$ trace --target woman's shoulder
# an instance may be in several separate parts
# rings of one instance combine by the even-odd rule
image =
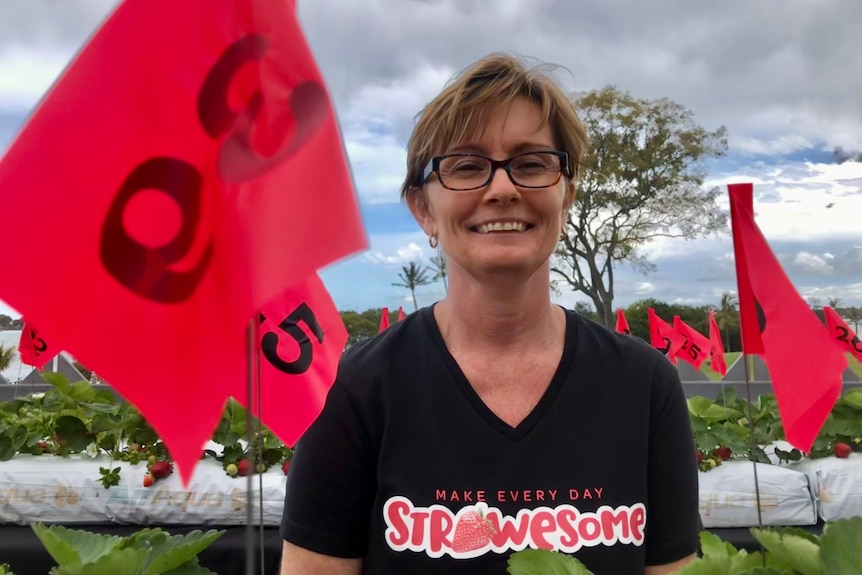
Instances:
[[[363,381],[378,380],[392,374],[394,369],[398,369],[405,364],[415,363],[417,354],[425,353],[428,346],[433,345],[431,336],[426,324],[428,320],[427,315],[431,313],[431,308],[422,308],[371,337],[349,346],[342,355],[339,362],[338,379],[342,384],[351,386]]]

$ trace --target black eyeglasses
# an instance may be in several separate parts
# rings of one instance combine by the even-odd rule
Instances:
[[[443,187],[455,191],[466,191],[478,189],[487,186],[491,181],[497,169],[504,168],[512,183],[520,187],[538,189],[552,186],[559,182],[562,175],[571,178],[571,168],[567,152],[547,150],[523,153],[503,160],[495,160],[478,154],[460,153],[448,154],[435,157],[428,162],[423,173],[422,184],[426,182],[432,173],[436,174]]]

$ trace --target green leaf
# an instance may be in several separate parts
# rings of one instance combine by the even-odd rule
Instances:
[[[765,567],[760,566],[739,575],[787,575],[791,573],[786,570],[781,569],[769,566]]]
[[[71,451],[84,451],[93,439],[88,435],[88,431],[85,423],[77,417],[71,416],[62,416],[56,420],[55,427],[55,432],[66,444]]]
[[[30,526],[47,551],[60,566],[73,566],[94,562],[100,557],[109,553],[123,540],[119,537],[94,533],[82,530],[71,529],[58,525],[53,525],[49,527],[37,523]]]
[[[772,528],[758,529],[754,528],[750,530],[754,536],[764,547],[770,553],[802,575],[826,575],[820,559],[820,548],[818,539],[814,535],[797,528]]]
[[[178,535],[161,539],[152,539],[152,554],[153,558],[144,571],[144,575],[159,575],[179,567],[194,558],[222,535],[223,531],[210,530],[206,532],[196,530],[184,535]]]
[[[0,461],[7,461],[13,458],[16,454],[16,450],[12,442],[11,438],[6,435],[0,435]]]
[[[513,553],[509,558],[507,572],[511,575],[595,575],[579,561],[571,556],[556,552],[543,549],[526,549]]]
[[[735,554],[725,556],[705,555],[674,573],[674,575],[741,575],[762,566],[763,558],[759,552],[748,554],[744,549]],[[718,548],[712,551],[719,552]]]
[[[717,422],[727,420],[737,420],[742,414],[736,410],[720,406],[708,398],[700,396],[695,396],[688,399],[689,414],[711,422]]]
[[[196,558],[176,568],[166,572],[162,575],[216,575],[214,572],[200,565],[198,559]]]
[[[59,373],[53,372],[43,372],[41,375],[44,380],[63,394],[68,394],[71,386],[67,377]]]
[[[53,575],[140,575],[142,566],[146,560],[147,551],[140,549],[116,549],[94,561],[79,565],[61,566],[52,572]]]
[[[707,531],[700,532],[700,542],[703,555],[705,559],[735,556],[738,552],[734,546],[728,542],[726,542],[718,536]]]
[[[862,390],[858,389],[852,389],[845,393],[839,400],[839,402],[845,404],[858,410],[862,411]]]
[[[282,459],[284,455],[282,449],[265,449],[262,454],[261,460],[268,466],[273,466],[279,463]]]
[[[820,556],[826,575],[842,575],[857,572],[862,564],[862,516],[856,516],[851,518],[834,521],[826,524],[821,539]]]

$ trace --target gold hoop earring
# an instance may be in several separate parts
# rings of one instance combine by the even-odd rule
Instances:
[[[438,238],[434,235],[429,235],[428,237],[428,241],[429,245],[432,249],[436,249],[439,243]]]

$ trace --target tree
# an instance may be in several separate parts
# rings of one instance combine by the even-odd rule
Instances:
[[[14,358],[16,353],[14,347],[5,347],[0,343],[0,372],[8,368]]]
[[[858,326],[861,321],[862,323],[862,309],[853,305],[852,307],[848,307],[845,311],[846,320],[854,324],[854,332],[859,336],[859,331]]]
[[[671,304],[651,298],[647,298],[633,303],[624,310],[632,335],[650,342],[648,310],[651,306],[660,318],[672,325],[674,316],[679,316],[681,320],[705,336],[709,333],[708,315],[712,307],[707,305],[694,307],[689,305],[677,304]]]
[[[579,95],[575,99],[590,138],[576,197],[551,269],[575,289],[589,296],[605,326],[613,323],[614,265],[626,261],[645,275],[656,268],[640,249],[656,238],[694,238],[727,231],[726,216],[717,205],[720,189],[703,189],[706,173],[704,161],[724,155],[727,148],[725,127],[710,132],[694,122],[692,113],[681,105],[665,98],[654,100],[637,99],[613,86]]]
[[[401,282],[391,284],[394,286],[410,289],[414,305],[414,310],[418,310],[418,307],[415,292],[416,288],[433,283],[433,278],[428,277],[428,274],[431,270],[427,267],[421,267],[415,261],[411,261],[408,266],[402,266],[402,270],[398,275]]]
[[[351,310],[343,311],[339,312],[342,320],[348,333],[348,339],[346,343],[346,348],[370,338],[377,334],[379,330],[381,309],[377,308],[359,312]]]
[[[832,297],[828,298],[828,306],[832,308],[837,312],[840,307],[841,307],[842,303],[841,298],[839,297]]]
[[[447,267],[446,259],[444,254],[441,253],[436,256],[430,258],[431,264],[431,270],[434,274],[432,279],[435,281],[441,280],[444,286],[445,293],[448,297],[448,290]]]
[[[730,330],[740,327],[740,319],[737,298],[732,294],[728,292],[724,292],[721,297],[719,308],[715,313],[715,317],[718,328],[724,332],[724,345],[727,351],[731,351],[735,347],[731,345]]]
[[[577,301],[574,306],[574,311],[584,317],[597,322],[600,322],[600,319],[594,308],[587,303],[582,301]]]

